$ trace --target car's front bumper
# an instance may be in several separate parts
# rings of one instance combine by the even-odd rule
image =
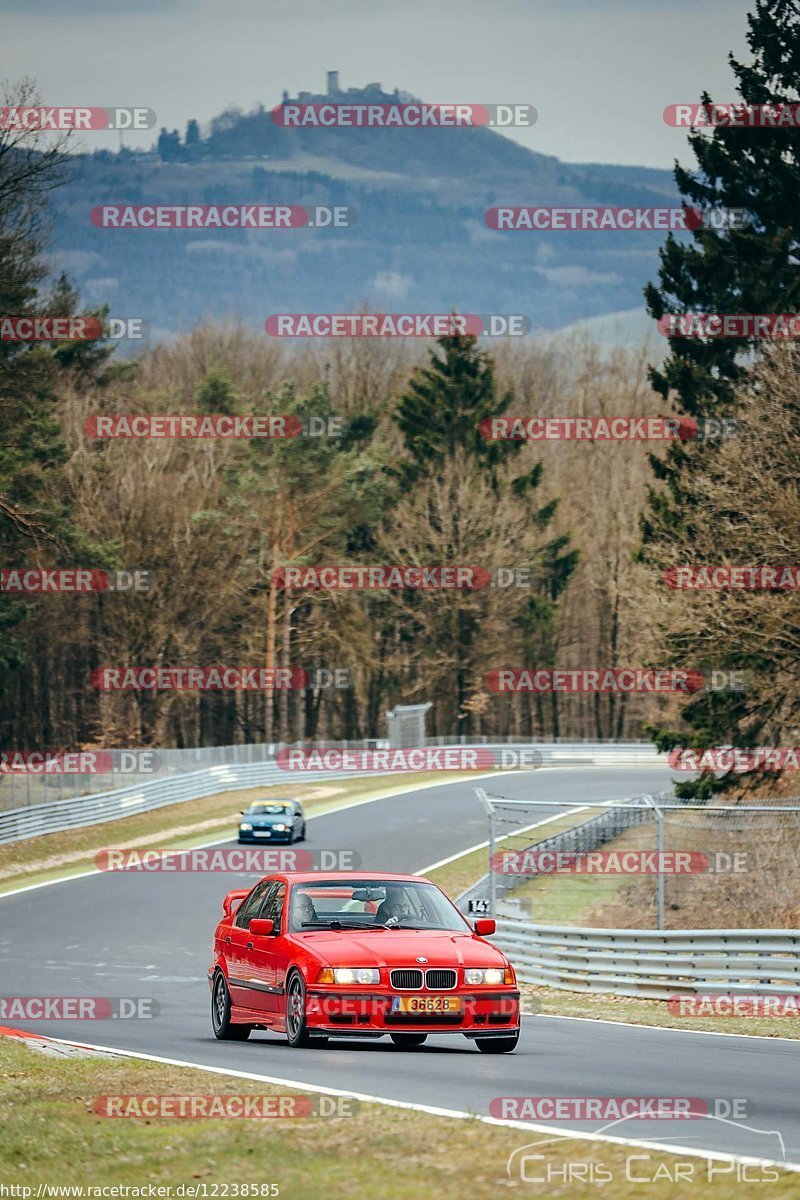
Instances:
[[[492,989],[485,992],[465,989],[442,993],[461,1000],[460,1012],[393,1012],[393,996],[409,994],[390,991],[345,991],[332,988],[311,986],[307,991],[306,1018],[309,1031],[369,1036],[393,1033],[461,1033],[469,1037],[510,1036],[518,1032],[520,1024],[520,993],[516,988]]]
[[[256,844],[289,844],[291,841],[291,831],[284,831],[276,833],[272,832],[267,836],[262,835],[256,836],[253,831],[239,831],[238,836],[239,843]]]

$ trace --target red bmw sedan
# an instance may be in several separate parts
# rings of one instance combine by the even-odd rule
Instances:
[[[254,1028],[284,1033],[293,1047],[322,1043],[332,1036],[376,1038],[387,1034],[402,1049],[421,1045],[430,1033],[466,1035],[484,1054],[514,1051],[520,1032],[519,993],[513,968],[503,953],[484,939],[495,931],[495,921],[483,918],[471,926],[451,901],[433,882],[414,875],[311,872],[275,874],[260,881],[250,892],[232,891],[224,898],[222,919],[215,930],[210,975],[212,1028],[217,1039],[245,1040]]]

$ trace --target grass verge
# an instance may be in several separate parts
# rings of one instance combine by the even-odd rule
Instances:
[[[0,1038],[0,1178],[9,1185],[38,1186],[172,1186],[207,1186],[206,1196],[214,1196],[213,1185],[228,1186],[227,1196],[235,1196],[234,1184],[258,1187],[272,1182],[283,1200],[316,1200],[321,1196],[359,1200],[377,1195],[383,1200],[416,1200],[428,1196],[452,1200],[496,1200],[499,1187],[510,1185],[505,1166],[511,1153],[534,1142],[546,1142],[534,1151],[546,1157],[528,1168],[538,1174],[552,1173],[553,1185],[536,1187],[536,1195],[596,1197],[596,1183],[564,1182],[564,1171],[604,1170],[616,1181],[614,1196],[672,1200],[678,1161],[670,1155],[495,1126],[474,1119],[457,1120],[374,1104],[361,1104],[354,1115],[281,1120],[215,1119],[108,1118],[95,1115],[94,1102],[99,1095],[281,1095],[293,1089],[119,1057],[51,1058],[9,1038]],[[713,1164],[717,1176],[708,1181],[709,1163],[680,1155],[682,1170],[692,1169],[705,1194],[724,1200],[742,1195],[727,1164]],[[796,1195],[797,1176],[778,1170],[760,1194],[777,1200]],[[626,1161],[631,1154],[645,1155],[627,1169],[652,1180],[646,1186],[626,1181]]]
[[[720,1016],[698,1017],[675,1016],[668,1010],[666,1001],[617,996],[612,994],[578,993],[520,983],[524,1009],[554,1016],[571,1016],[630,1024],[637,1024],[698,1032],[718,1032],[748,1036],[762,1036],[795,1040],[800,1039],[800,1017],[726,1017]]]

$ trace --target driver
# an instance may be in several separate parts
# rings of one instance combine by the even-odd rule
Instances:
[[[383,924],[399,924],[412,916],[412,909],[404,890],[400,888],[387,888],[386,897],[379,907],[376,914],[376,921]]]
[[[317,920],[317,915],[312,901],[310,897],[307,893],[300,892],[295,898],[293,906],[294,921],[296,925],[301,926],[308,922],[313,922]]]

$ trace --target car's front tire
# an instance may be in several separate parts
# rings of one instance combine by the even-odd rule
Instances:
[[[304,842],[306,839],[306,826],[305,821],[302,826],[302,830],[300,835],[298,841]]]
[[[299,972],[294,971],[287,982],[286,995],[286,1036],[291,1047],[303,1047],[308,1046],[311,1040],[308,1030],[306,1016],[306,991],[305,984]]]
[[[404,1033],[390,1033],[391,1039],[396,1046],[401,1049],[407,1049],[416,1047],[422,1045],[427,1039],[428,1034]]]
[[[499,1054],[512,1052],[516,1049],[519,1039],[518,1031],[516,1034],[506,1037],[479,1038],[475,1039],[476,1044],[479,1051],[486,1054]]]
[[[212,989],[211,1006],[212,1027],[215,1037],[219,1040],[247,1040],[253,1027],[247,1024],[236,1024],[231,1021],[231,1000],[229,991],[222,971],[218,971],[215,976]]]

